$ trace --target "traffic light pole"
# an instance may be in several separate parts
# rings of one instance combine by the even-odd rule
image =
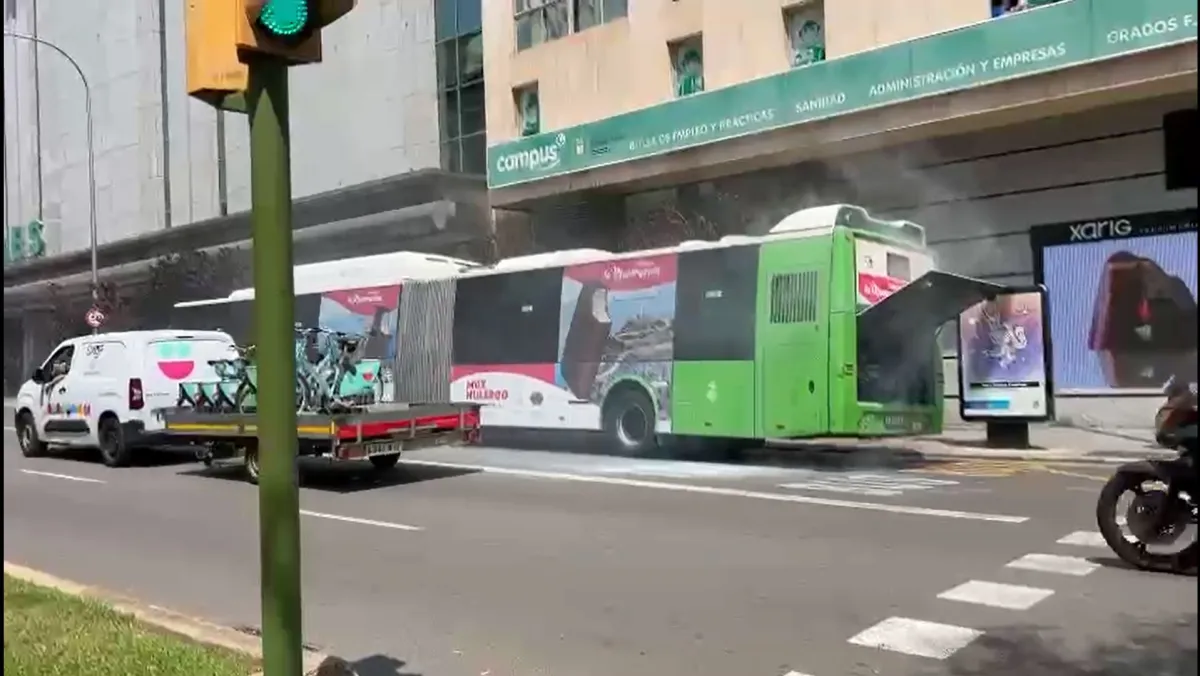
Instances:
[[[250,127],[252,220],[257,375],[260,544],[263,676],[300,676],[303,672],[299,513],[296,436],[292,224],[287,64],[283,60],[259,56],[250,61],[246,101]]]

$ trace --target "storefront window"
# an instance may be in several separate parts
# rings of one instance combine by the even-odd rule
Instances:
[[[1170,378],[1195,377],[1197,364],[1197,233],[1193,210],[1112,216],[1089,221],[1036,226],[1030,232],[1037,281],[1045,285],[1054,308],[1050,320],[1056,390],[1067,393],[1093,393],[1114,390],[1137,390],[1156,395]]]

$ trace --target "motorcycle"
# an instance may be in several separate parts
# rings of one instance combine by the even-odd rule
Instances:
[[[1196,542],[1197,500],[1200,495],[1200,474],[1197,467],[1198,449],[1196,391],[1194,383],[1181,389],[1172,378],[1165,389],[1167,401],[1156,416],[1156,436],[1160,445],[1179,451],[1179,457],[1173,460],[1148,460],[1124,465],[1118,468],[1102,489],[1096,508],[1097,523],[1106,543],[1121,560],[1142,570],[1167,572],[1196,576],[1200,555],[1200,542]],[[1160,554],[1149,551],[1150,546],[1173,546],[1188,530],[1192,531],[1192,542],[1173,554]],[[1133,493],[1133,499],[1122,515],[1117,514],[1120,500],[1127,493]],[[1123,534],[1119,516],[1123,516],[1131,535]]]

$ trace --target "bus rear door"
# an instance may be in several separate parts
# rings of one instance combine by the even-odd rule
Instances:
[[[762,438],[812,436],[824,433],[828,429],[829,285],[832,237],[815,237],[767,243],[762,246],[759,272],[758,317],[758,348],[761,434]]]

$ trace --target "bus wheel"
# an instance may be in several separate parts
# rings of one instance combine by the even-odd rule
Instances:
[[[648,453],[656,447],[655,421],[656,417],[653,402],[647,394],[639,388],[628,387],[613,393],[605,403],[603,414],[604,430],[607,436],[621,453],[634,455]]]

